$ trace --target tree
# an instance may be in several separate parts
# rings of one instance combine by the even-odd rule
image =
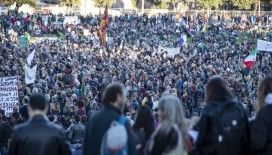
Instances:
[[[16,1],[16,4],[20,6],[24,4],[29,4],[31,6],[35,6],[37,2],[37,0],[6,0],[3,2],[7,5],[11,5],[15,3]]]
[[[95,0],[95,5],[100,8],[103,7],[107,6],[106,5],[107,3],[110,8],[116,1],[117,0]]]
[[[255,0],[232,0],[232,4],[240,9],[245,10],[249,10],[251,7],[253,3],[254,5]]]
[[[150,1],[152,4],[152,1],[154,5],[159,8],[164,9],[174,9],[176,5],[179,1],[180,0],[147,0]]]
[[[80,0],[61,0],[62,5],[71,6],[76,6],[80,4]]]
[[[263,0],[261,1],[262,5],[264,11],[271,11],[272,5],[272,0]]]
[[[213,8],[216,9],[222,4],[222,1],[220,0],[199,0],[197,1],[201,8],[203,8],[209,10]]]

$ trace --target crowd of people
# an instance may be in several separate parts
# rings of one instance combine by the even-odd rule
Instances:
[[[1,109],[0,120],[0,155],[4,154],[10,147],[9,154],[37,154],[42,155],[55,146],[60,152],[52,150],[51,154],[60,154],[79,153],[97,155],[106,150],[107,145],[101,146],[104,141],[104,135],[109,128],[112,121],[118,120],[121,114],[125,116],[128,141],[126,151],[130,154],[148,154],[152,155],[167,154],[206,154],[211,155],[222,154],[242,154],[248,151],[260,154],[267,154],[271,153],[269,131],[269,110],[264,107],[271,102],[265,97],[272,92],[271,79],[266,77],[257,94],[257,86],[261,79],[272,72],[272,53],[262,51],[258,52],[257,61],[252,69],[246,69],[243,65],[244,58],[255,48],[257,39],[272,41],[272,35],[270,25],[270,18],[253,16],[243,19],[239,16],[235,16],[228,20],[221,16],[206,18],[202,15],[194,16],[182,16],[178,17],[172,14],[153,16],[128,14],[126,15],[110,17],[107,29],[107,48],[101,48],[98,32],[101,16],[78,17],[79,23],[63,23],[66,17],[77,17],[73,15],[46,15],[36,14],[32,15],[20,14],[16,11],[1,15],[1,30],[0,37],[1,45],[0,66],[0,77],[18,76],[18,81],[19,104],[9,116],[4,116],[5,112]],[[216,103],[234,102],[242,105],[239,113],[244,114],[241,127],[233,136],[242,140],[225,147],[215,144],[223,141],[222,135],[215,135],[211,133],[221,133],[216,129],[211,129],[209,123],[221,124],[217,121],[229,122],[221,120],[215,120],[218,110]],[[55,123],[59,128],[46,127],[59,131],[58,135],[51,130],[45,131],[43,139],[49,134],[59,138],[39,151],[35,148],[46,143],[35,143],[41,138],[39,132],[44,130],[39,128],[35,129],[35,121],[44,121],[43,117],[35,117],[37,110],[39,115],[47,115],[49,121]],[[27,56],[35,49],[35,56],[31,66],[38,65],[35,83],[26,85],[24,81],[24,66]],[[32,37],[51,36],[56,35],[62,39],[47,39],[39,40],[24,47],[20,47],[18,37],[28,32]],[[164,51],[159,47],[180,48],[180,53],[174,56],[169,56],[169,51]],[[12,132],[12,128],[27,121],[31,117],[28,127],[20,126]],[[179,37],[187,35],[187,43],[179,45]],[[24,144],[24,138],[35,136],[33,141]],[[254,120],[258,112],[256,123],[249,127],[248,120]],[[64,140],[69,141],[69,149],[65,146]],[[35,105],[44,101],[45,106]],[[210,79],[214,75],[219,75],[222,79],[217,77]],[[123,86],[116,84],[109,84],[120,82]],[[237,121],[231,123],[236,127]],[[60,128],[64,128],[63,136]]]

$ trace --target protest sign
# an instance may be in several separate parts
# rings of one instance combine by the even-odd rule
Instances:
[[[180,53],[180,47],[176,48],[171,48],[163,47],[159,47],[157,54],[158,53],[167,52],[167,56],[169,57],[173,57],[178,54]]]
[[[7,115],[13,112],[13,108],[17,106],[18,106],[18,94],[17,81],[17,77],[15,76],[13,77],[4,77],[0,78],[0,109],[5,111],[6,116]]]
[[[80,20],[78,17],[79,16],[65,16],[63,23],[63,25],[69,24],[76,25],[80,24],[81,21]]]
[[[268,51],[272,52],[272,42],[268,42],[263,40],[258,39],[257,42],[257,50],[264,51]]]

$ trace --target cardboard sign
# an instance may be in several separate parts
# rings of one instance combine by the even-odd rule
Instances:
[[[18,106],[19,101],[18,95],[17,78],[16,76],[12,77],[4,77],[0,78],[0,109],[5,111],[5,115],[8,115],[13,112],[13,108],[17,106]]]

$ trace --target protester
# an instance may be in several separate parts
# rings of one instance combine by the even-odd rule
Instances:
[[[81,119],[79,115],[75,114],[73,117],[74,120],[70,127],[68,129],[68,137],[69,141],[73,144],[83,144],[83,141],[85,137],[85,126],[81,123]]]
[[[122,110],[125,99],[123,90],[123,86],[117,83],[114,83],[108,86],[107,86],[103,94],[102,101],[104,104],[104,109],[96,114],[92,116],[88,116],[92,118],[90,119],[89,120],[87,126],[85,142],[84,147],[84,155],[100,154],[102,149],[105,149],[101,147],[107,147],[102,145],[102,140],[106,138],[107,134],[107,130],[111,127],[113,122],[118,121],[122,116]],[[127,134],[127,140],[128,150],[125,150],[126,154],[130,154],[132,155],[135,153],[135,149],[136,149],[134,145],[133,136],[130,132],[131,130],[129,124],[129,122],[125,122],[124,126],[125,126]],[[114,140],[110,143],[119,143],[115,141],[117,140],[111,139]],[[114,133],[117,134],[121,134],[119,133]],[[124,138],[126,137],[122,137],[120,138]]]
[[[226,155],[230,154],[235,155],[248,154],[249,134],[250,133],[248,123],[247,117],[242,106],[236,102],[234,97],[227,86],[225,82],[221,78],[217,76],[212,76],[209,80],[206,87],[206,97],[205,101],[207,105],[204,109],[201,116],[200,120],[196,126],[196,130],[197,130],[199,134],[196,143],[195,149],[190,153],[197,155]]]
[[[186,155],[188,150],[187,142],[188,140],[188,136],[186,127],[185,122],[185,118],[183,110],[181,104],[180,100],[177,97],[173,96],[164,96],[159,102],[159,112],[160,124],[151,137],[149,143],[148,141],[147,150],[147,154],[150,155]]]
[[[251,129],[251,143],[250,147],[252,150],[252,154],[259,155],[267,155],[272,153],[272,141],[271,137],[272,137],[270,133],[272,125],[271,116],[272,106],[271,108],[272,100],[272,76],[266,76],[260,83],[258,89],[258,101],[257,108],[258,106],[257,116],[255,120],[253,122]]]
[[[18,107],[15,107],[13,113],[7,115],[9,123],[12,127],[28,121],[27,105],[29,104],[29,97],[33,92],[44,93],[49,104],[48,116],[56,124],[63,127],[67,131],[73,123],[73,118],[75,114],[82,116],[82,123],[90,125],[91,116],[96,116],[101,109],[105,109],[102,98],[105,87],[112,83],[117,82],[124,84],[124,95],[127,99],[123,104],[123,110],[119,110],[127,118],[130,125],[137,123],[136,114],[142,102],[146,97],[146,104],[152,111],[154,118],[158,121],[158,101],[162,96],[172,94],[181,99],[186,118],[190,119],[197,117],[202,114],[205,106],[210,103],[205,103],[205,86],[212,75],[220,75],[225,81],[230,90],[236,97],[237,102],[242,104],[246,110],[247,116],[252,120],[257,115],[254,106],[257,96],[257,85],[260,79],[272,70],[271,52],[258,51],[256,60],[249,69],[243,66],[243,61],[256,47],[257,38],[272,42],[272,36],[270,23],[272,18],[268,14],[260,17],[252,15],[238,15],[227,18],[224,14],[218,18],[214,15],[207,17],[201,14],[191,15],[181,15],[177,17],[174,13],[158,14],[153,16],[133,14],[129,13],[116,16],[110,16],[107,30],[107,45],[102,49],[100,42],[100,38],[97,33],[100,27],[101,16],[97,15],[82,17],[72,14],[65,15],[43,14],[36,13],[30,15],[11,10],[7,13],[1,14],[0,31],[0,77],[18,76]],[[26,84],[25,79],[25,66],[27,57],[35,50],[34,58],[28,67],[32,68],[37,65],[36,77],[34,83]],[[96,141],[95,150],[97,154],[104,133],[100,133],[100,139]],[[72,143],[68,133],[64,138]],[[88,117],[88,123],[84,123],[85,118],[86,113]],[[197,134],[189,138],[198,139]],[[22,38],[27,38],[27,42],[22,42]],[[187,122],[197,122],[198,118],[193,120]],[[77,19],[73,23],[72,19]]]
[[[47,120],[46,115],[48,107],[47,102],[46,104],[45,96],[40,94],[33,94],[30,98],[28,107],[28,111],[30,119],[30,121],[26,123],[15,127],[12,138],[10,144],[8,154],[11,155],[22,155],[20,154],[29,155],[67,155],[71,154],[70,150],[68,146],[65,141],[64,132],[58,127],[52,124]]]
[[[138,154],[143,154],[144,152],[144,148],[146,144],[147,140],[148,141],[155,129],[155,120],[152,111],[148,106],[144,105],[138,110],[135,121],[135,123],[133,127],[134,134],[138,135],[136,136],[139,140],[140,144],[138,147],[141,149],[138,149],[140,153]]]
[[[6,153],[8,149],[8,142],[11,136],[12,130],[12,128],[9,121],[8,120],[8,119],[5,115],[4,117],[4,113],[1,113],[2,117],[1,116],[2,122],[0,124],[0,154],[2,155],[6,154]]]

